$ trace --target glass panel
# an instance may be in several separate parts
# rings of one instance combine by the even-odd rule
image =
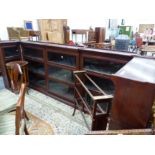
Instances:
[[[70,82],[73,82],[73,75],[72,71],[60,68],[52,66],[51,68],[49,65],[49,69],[48,72],[50,77],[52,77],[62,80]]]
[[[18,56],[20,54],[17,48],[18,47],[13,47],[9,48],[5,48],[4,50],[5,54],[5,57],[16,56]]]
[[[85,57],[84,62],[84,68],[95,71],[96,72],[102,73],[105,74],[103,73],[109,74],[113,74],[118,71],[118,70],[124,66],[124,64],[119,63],[110,61],[108,60],[103,60],[87,59]]]
[[[66,97],[73,100],[73,99],[74,95],[73,97],[74,92],[73,88],[70,88],[69,86],[56,82],[52,80],[50,80],[49,83],[49,91],[56,93],[59,95],[64,96],[62,97]]]
[[[38,58],[43,59],[43,51],[39,49],[29,48],[25,47],[24,50],[24,55],[27,56],[34,57]]]
[[[45,73],[44,64],[36,62],[29,61],[28,68],[29,70],[35,73],[43,74],[44,76]]]
[[[44,77],[37,76],[37,75],[30,72],[29,73],[29,80],[32,85],[37,85],[37,86],[45,88],[46,86],[45,80]]]
[[[53,61],[57,63],[71,66],[75,66],[76,64],[76,57],[75,56],[71,56],[63,54],[58,53],[48,52],[48,59],[49,61]]]
[[[106,93],[109,94],[114,94],[114,85],[112,81],[104,78],[94,77],[96,76],[90,76],[93,81]],[[96,86],[95,88],[89,80],[87,80],[85,84],[86,84],[87,87],[91,90],[97,91]]]

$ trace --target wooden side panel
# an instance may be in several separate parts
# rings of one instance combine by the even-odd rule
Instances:
[[[113,77],[113,80],[116,87],[115,92],[115,96],[113,102],[111,119],[109,127],[110,130],[132,129],[141,129],[146,128],[151,115],[154,98],[155,94],[154,95],[155,90],[155,86],[151,85],[152,84],[138,82],[131,80],[123,78],[117,77]]]

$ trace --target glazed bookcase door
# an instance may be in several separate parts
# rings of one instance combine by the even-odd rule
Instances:
[[[29,72],[29,78],[30,86],[31,84],[33,88],[34,87],[37,88],[35,87],[42,89],[46,89],[46,85],[45,76],[40,75],[35,73]]]
[[[39,46],[27,45],[23,45],[23,55],[25,60],[28,61],[28,69],[29,75],[30,87],[31,87],[39,91],[43,92],[47,91],[47,86],[46,69],[46,61],[44,48]]]
[[[71,87],[68,85],[58,82],[54,81],[56,80],[51,80],[51,78],[48,83],[48,91],[54,94],[58,94],[57,95],[62,97],[63,98],[70,100],[68,101],[73,101],[74,97],[74,91],[73,87]]]
[[[75,67],[76,65],[76,57],[75,56],[58,53],[50,52],[48,54],[48,61],[50,62],[54,62],[54,63],[63,65],[68,66]]]
[[[79,56],[77,50],[71,49],[55,48],[47,49],[47,59],[48,63],[47,67],[48,77],[48,92],[71,103],[73,106],[74,98],[74,84],[73,71],[79,68],[79,64],[78,59],[79,61]]]
[[[70,84],[73,84],[73,79],[74,81],[73,76],[73,71],[68,69],[65,69],[59,66],[60,67],[56,66],[58,67],[54,66],[50,66],[49,64],[48,69],[48,76],[49,78],[53,78],[58,80],[66,82]]]
[[[12,46],[4,47],[3,50],[4,54],[5,62],[15,61],[16,60],[20,60],[21,58],[21,54],[18,46],[14,45]]]
[[[44,58],[43,53],[43,49],[41,48],[27,47],[28,46],[24,47],[24,51],[23,49],[24,53],[24,57],[31,60],[35,60],[38,61],[43,62]]]
[[[88,58],[84,58],[84,68],[87,70],[98,73],[99,74],[107,74],[107,75],[116,73],[118,70],[124,66],[124,64],[116,61],[112,61],[107,59],[108,60],[104,59],[96,59]]]
[[[39,74],[40,75],[45,76],[45,69],[44,64],[40,62],[30,61],[29,60],[28,68],[29,72],[31,72],[35,74]]]

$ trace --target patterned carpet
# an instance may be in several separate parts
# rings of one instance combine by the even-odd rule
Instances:
[[[61,102],[43,94],[39,92],[32,89],[29,90],[29,95],[26,95],[26,110],[33,114],[34,115],[47,122],[52,125],[54,133],[54,134],[63,135],[77,135],[86,134],[88,131],[88,129],[85,124],[80,112],[77,110],[75,115],[74,117],[72,116],[73,110],[73,108]],[[90,124],[91,120],[89,115],[85,115],[87,121],[90,126]]]
[[[30,121],[29,125],[28,126],[28,130],[30,135],[53,135],[54,133],[52,126],[48,123],[42,120],[28,112],[27,113],[28,117]]]
[[[41,128],[44,130],[41,134],[43,134],[44,133],[48,134],[67,135],[82,135],[87,133],[88,129],[85,124],[80,112],[77,110],[75,115],[74,117],[72,116],[73,110],[73,108],[61,102],[32,89],[30,89],[28,94],[26,94],[25,105],[25,110],[30,113],[35,117],[47,123],[52,127],[52,131],[48,131],[50,130],[45,127]],[[15,94],[8,90],[3,87],[0,91],[0,102],[4,101],[9,100],[12,102],[16,102],[19,96]],[[31,132],[36,131],[36,133],[34,134],[39,134],[36,130],[38,128],[38,124],[35,124],[35,129],[31,129]],[[90,126],[90,124],[91,120],[89,115],[85,115],[87,121]],[[1,84],[2,80],[1,78],[0,80],[0,84]]]
[[[29,134],[30,135],[53,135],[54,133],[54,132],[52,127],[53,126],[48,123],[44,121],[30,113],[26,111],[26,113],[29,119],[30,120],[26,121],[27,127]],[[15,115],[15,111],[10,113],[11,115]]]

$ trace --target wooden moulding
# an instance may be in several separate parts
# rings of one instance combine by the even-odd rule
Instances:
[[[153,124],[152,128],[139,129],[135,129],[121,130],[107,130],[105,131],[106,130],[102,131],[104,130],[100,131],[91,131],[86,134],[89,135],[155,135],[155,113],[153,116]]]
[[[154,131],[151,129],[133,129],[131,130],[115,130],[101,131],[92,131],[87,133],[87,135],[151,135],[155,133],[155,131]]]

